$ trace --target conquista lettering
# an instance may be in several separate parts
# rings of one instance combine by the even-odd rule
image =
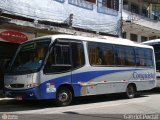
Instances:
[[[142,73],[134,72],[133,74],[133,78],[136,79],[143,79],[141,80],[150,79],[154,79],[155,78],[155,74],[147,72],[148,73]]]

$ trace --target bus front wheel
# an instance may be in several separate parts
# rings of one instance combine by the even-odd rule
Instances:
[[[132,84],[131,84],[127,86],[126,93],[126,97],[130,99],[135,97],[136,93],[136,87]]]
[[[56,102],[58,106],[65,106],[69,105],[72,101],[73,94],[72,94],[71,90],[66,87],[62,87],[58,89],[56,97]]]

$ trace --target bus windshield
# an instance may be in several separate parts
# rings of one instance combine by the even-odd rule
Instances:
[[[159,44],[156,44],[152,45],[154,48],[156,61],[156,70],[160,71],[160,48]]]
[[[23,44],[20,48],[13,62],[9,71],[9,73],[19,74],[26,73],[32,73],[38,71],[41,67],[42,65],[46,54],[50,43],[50,40],[48,39],[43,39],[43,40],[31,42]]]

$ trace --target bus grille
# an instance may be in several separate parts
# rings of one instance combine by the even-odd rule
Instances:
[[[11,84],[10,86],[13,88],[23,88],[24,86],[24,84]]]

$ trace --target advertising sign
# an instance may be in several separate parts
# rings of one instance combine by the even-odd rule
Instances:
[[[28,40],[28,37],[24,34],[20,32],[7,30],[7,31],[0,32],[0,39],[10,42],[18,43],[22,43]]]

